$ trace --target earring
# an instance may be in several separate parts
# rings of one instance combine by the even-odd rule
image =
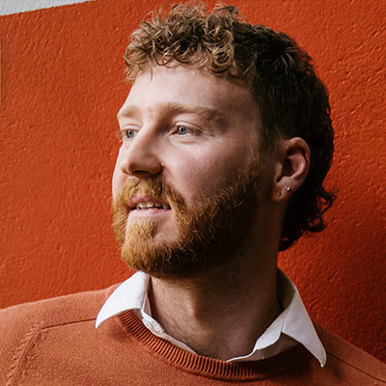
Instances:
[[[277,191],[276,194],[277,197],[281,197],[282,194],[281,191]]]
[[[286,192],[290,192],[291,190],[292,189],[288,186],[285,187]]]

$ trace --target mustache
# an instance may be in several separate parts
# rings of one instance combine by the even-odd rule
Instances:
[[[113,204],[114,207],[121,207],[127,203],[128,203],[131,198],[136,195],[142,195],[151,196],[166,202],[170,205],[172,209],[177,209],[181,210],[186,209],[186,205],[182,195],[163,181],[159,179],[150,179],[152,178],[145,179],[129,178],[121,189]]]

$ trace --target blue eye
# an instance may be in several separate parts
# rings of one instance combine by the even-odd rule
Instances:
[[[136,131],[131,129],[127,130],[125,130],[125,134],[126,138],[130,139],[135,137],[136,133]]]
[[[180,135],[184,135],[188,133],[188,129],[186,127],[182,126],[178,126],[177,129],[177,134]]]

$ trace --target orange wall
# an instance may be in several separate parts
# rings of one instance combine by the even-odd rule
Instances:
[[[0,17],[0,35],[2,55],[1,137],[0,250],[0,307],[77,291],[103,287],[123,279],[129,273],[120,259],[110,225],[110,180],[118,145],[115,115],[129,88],[123,81],[123,54],[129,35],[146,11],[159,7],[161,1],[99,0],[94,2]],[[384,327],[386,196],[385,190],[386,140],[382,123],[384,105],[384,53],[385,37],[383,0],[337,1],[234,0],[250,22],[266,24],[290,34],[307,48],[330,91],[333,119],[336,131],[336,155],[327,186],[339,190],[339,199],[328,215],[329,227],[322,235],[301,240],[293,249],[280,256],[280,265],[296,282],[313,317],[331,330],[382,359],[386,359]]]

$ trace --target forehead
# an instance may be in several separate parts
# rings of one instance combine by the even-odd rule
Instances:
[[[259,122],[259,111],[255,100],[247,85],[242,82],[232,82],[224,76],[218,76],[210,73],[204,69],[200,70],[192,67],[179,65],[171,67],[161,66],[155,66],[143,73],[139,74],[132,86],[128,96],[117,117],[143,112],[172,110],[177,113],[182,111],[203,113],[214,118],[230,118],[243,116],[251,121]]]

